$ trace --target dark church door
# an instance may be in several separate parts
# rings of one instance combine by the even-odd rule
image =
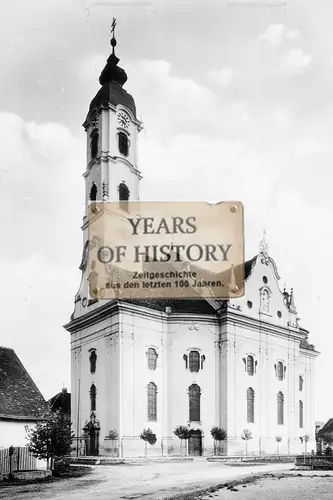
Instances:
[[[188,442],[188,454],[191,456],[201,456],[202,452],[202,438],[201,431],[199,430],[193,430],[191,431],[190,432],[190,436]]]

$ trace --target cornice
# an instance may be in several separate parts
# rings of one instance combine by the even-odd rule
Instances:
[[[269,333],[275,335],[280,335],[288,337],[292,336],[296,340],[304,340],[304,336],[297,328],[289,327],[282,327],[278,325],[251,317],[242,315],[238,313],[231,311],[227,311],[221,318],[221,324],[235,323],[239,326],[243,326],[249,329],[257,331],[264,329]]]
[[[89,176],[89,174],[94,166],[99,166],[103,162],[108,162],[117,163],[117,161],[119,161],[125,164],[129,167],[132,172],[138,176],[140,180],[143,178],[140,170],[133,165],[130,161],[125,158],[118,156],[113,156],[106,152],[101,151],[103,152],[102,153],[97,159],[95,158],[91,160],[90,161],[87,165],[87,167],[86,171],[82,174],[85,179]]]

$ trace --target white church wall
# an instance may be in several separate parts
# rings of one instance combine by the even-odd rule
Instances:
[[[204,452],[212,452],[213,442],[210,432],[211,428],[216,425],[215,414],[216,359],[215,352],[215,344],[217,328],[211,319],[204,321],[197,320],[194,314],[190,320],[183,319],[178,324],[176,317],[173,321],[177,324],[171,326],[168,336],[169,340],[168,365],[169,388],[168,395],[169,426],[168,433],[173,439],[172,447],[180,454],[180,440],[174,436],[173,431],[177,426],[190,424],[190,429],[198,429],[202,432]],[[197,384],[201,389],[200,422],[189,422],[189,387],[193,384]],[[190,371],[182,357],[189,354],[191,350],[199,350],[200,356],[204,355],[203,368],[196,373]]]
[[[148,445],[147,450],[150,455],[161,454],[161,449],[163,414],[162,406],[163,394],[162,375],[163,371],[162,358],[162,319],[159,314],[153,314],[152,318],[144,312],[143,316],[138,311],[135,315],[124,310],[122,326],[124,338],[123,349],[123,368],[122,391],[123,399],[122,414],[123,422],[122,429],[124,454],[130,455],[145,455],[145,442],[139,437],[143,430],[149,428],[156,434],[157,440],[156,445]],[[150,381],[157,385],[157,420],[148,420],[148,400],[147,391]],[[149,370],[147,353],[149,347],[155,348],[158,356],[155,370]]]

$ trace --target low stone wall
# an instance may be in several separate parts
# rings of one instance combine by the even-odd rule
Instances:
[[[295,464],[298,469],[309,470],[333,470],[333,456],[315,456],[309,455],[311,456],[296,456]]]
[[[16,471],[12,473],[13,479],[16,481],[31,481],[35,480],[42,479],[49,477],[52,475],[52,471],[48,470],[31,470],[27,471]],[[5,480],[9,480],[9,475],[7,474],[0,474],[0,482]]]
[[[259,456],[261,455],[251,456],[241,456],[237,455],[235,456],[212,456],[207,458],[208,461],[229,462],[249,462],[254,463],[252,462],[261,461],[259,462],[265,461],[274,462],[274,461],[290,463],[294,462],[297,456],[285,455],[265,455]]]
[[[147,463],[156,462],[163,463],[172,461],[179,462],[189,461],[193,461],[193,457],[149,457],[121,458],[117,458],[99,456],[97,457],[70,457],[70,464],[91,465],[115,465],[135,463]]]

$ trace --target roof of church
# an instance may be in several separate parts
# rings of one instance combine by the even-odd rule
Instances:
[[[173,312],[193,312],[201,314],[212,314],[216,312],[212,305],[207,300],[203,299],[198,295],[198,299],[187,299],[183,298],[177,299],[153,299],[155,298],[138,300],[132,299],[126,300],[126,302],[157,310],[164,311],[166,307],[171,307]],[[250,276],[257,259],[257,255],[251,259],[245,262],[244,267],[245,265],[244,273],[245,281]],[[242,266],[235,266],[234,271],[236,280],[241,277],[238,272]],[[191,265],[192,271],[195,267]],[[186,291],[183,291],[184,295],[186,295]],[[132,294],[135,295],[135,289]]]
[[[48,409],[47,404],[41,393],[33,381],[13,349],[0,346],[0,418],[27,419],[37,419],[43,417]]]

